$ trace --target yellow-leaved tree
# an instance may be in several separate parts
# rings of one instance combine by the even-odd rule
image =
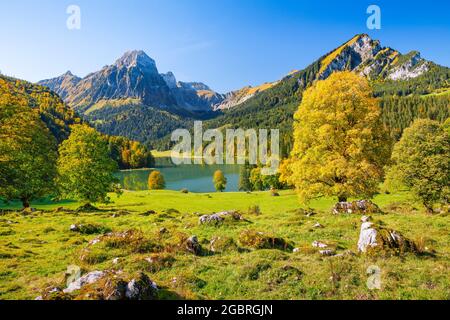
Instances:
[[[317,82],[304,92],[302,102],[294,117],[294,145],[290,157],[281,165],[281,180],[295,187],[303,204],[314,198],[325,196],[337,196],[339,201],[346,201],[350,197],[371,197],[378,191],[378,187],[384,176],[383,168],[389,159],[392,144],[380,120],[381,110],[366,79],[350,72],[339,72],[331,75],[328,79]]]

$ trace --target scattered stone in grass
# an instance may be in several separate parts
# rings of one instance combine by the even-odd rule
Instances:
[[[221,217],[216,214],[212,214],[214,215],[204,215],[199,218],[200,225],[201,224],[221,224],[219,223],[223,222],[224,218]]]
[[[185,188],[180,191],[180,192],[184,194],[188,194],[189,192],[189,190]]]
[[[353,251],[349,250],[347,250],[343,252],[338,254],[334,254],[333,257],[338,258],[354,256],[356,255]]]
[[[335,252],[333,250],[327,249],[325,250],[319,250],[319,253],[323,256],[331,256],[335,255]]]
[[[71,293],[75,291],[79,290],[85,285],[93,283],[97,281],[106,275],[106,272],[100,271],[93,271],[81,277],[69,284],[67,288],[62,291],[65,293]]]
[[[212,224],[216,225],[220,224],[226,220],[226,219],[231,218],[231,220],[236,221],[243,220],[242,214],[238,214],[240,213],[236,211],[222,211],[224,212],[220,212],[209,215],[202,215],[199,219],[199,223],[202,224]]]
[[[150,280],[148,276],[141,272],[137,278],[130,281],[127,285],[125,293],[125,297],[129,300],[151,300],[155,298],[158,290],[156,283]]]
[[[273,249],[288,250],[292,250],[292,245],[282,238],[277,237],[253,230],[244,230],[239,237],[239,242],[244,246],[250,247],[256,249]]]
[[[120,272],[108,271],[93,271],[81,277],[69,284],[67,288],[63,290],[56,288],[49,288],[36,300],[81,300],[85,299],[94,300],[150,300],[156,297],[158,289],[155,283],[146,275],[141,273],[130,281],[125,280]]]
[[[194,235],[190,237],[185,241],[185,248],[187,251],[192,253],[196,255],[200,255],[202,252],[202,248],[198,240],[197,236]]]
[[[314,210],[315,209],[308,208],[310,209],[297,208],[299,209],[295,209],[288,212],[290,212],[294,213],[298,215],[309,217],[313,216],[317,214]]]
[[[318,241],[314,241],[312,244],[312,247],[319,248],[327,248],[328,246],[328,245],[322,242]]]
[[[317,222],[317,223],[314,224],[313,227],[314,228],[318,229],[323,228],[325,227],[321,224]]]
[[[105,233],[110,231],[110,229],[97,224],[72,224],[70,227],[70,231],[75,232],[86,235],[97,234]]]
[[[385,228],[370,222],[362,222],[358,245],[358,251],[362,253],[368,253],[372,254],[381,253],[387,254],[390,253],[399,254],[407,252],[419,253],[416,244],[412,241],[406,238],[400,233],[397,231]]]
[[[165,213],[169,215],[174,214],[180,214],[180,212],[176,209],[170,208],[165,210],[164,209],[164,213]]]
[[[214,253],[221,253],[233,251],[237,251],[239,249],[237,244],[236,243],[233,238],[229,237],[222,236],[218,236],[213,238],[210,242],[210,251]]]
[[[164,227],[159,230],[159,234],[162,235],[168,233],[168,229]]]
[[[36,212],[36,209],[35,208],[27,207],[29,208],[25,208],[21,211],[22,215],[29,215]]]
[[[75,211],[81,213],[79,212],[86,213],[97,212],[101,211],[100,209],[94,206],[93,205],[88,203],[88,204],[83,205],[76,209]]]
[[[69,294],[65,293],[59,288],[56,287],[46,288],[41,296],[36,297],[35,300],[44,300],[51,301],[49,300],[56,301],[71,300],[72,298]]]
[[[277,191],[276,189],[272,188],[270,191],[270,196],[275,197],[279,197],[280,195]]]
[[[129,211],[121,210],[118,211],[113,213],[111,217],[114,218],[120,217],[132,214]]]
[[[152,210],[147,211],[140,214],[142,216],[148,216],[157,214],[156,211]]]
[[[341,214],[381,214],[382,212],[378,206],[369,200],[357,200],[359,201],[347,202],[340,202],[335,205],[332,210],[332,213],[336,215]]]

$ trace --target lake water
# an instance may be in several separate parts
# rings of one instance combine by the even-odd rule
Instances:
[[[212,181],[213,175],[216,170],[222,170],[227,179],[227,184],[225,192],[234,192],[239,191],[238,186],[240,165],[181,165],[177,166],[173,165],[169,158],[157,159],[156,169],[122,171],[117,175],[124,189],[136,191],[148,189],[147,184],[149,174],[153,171],[157,170],[161,172],[165,178],[167,190],[180,190],[185,188],[192,192],[203,193],[216,192]]]

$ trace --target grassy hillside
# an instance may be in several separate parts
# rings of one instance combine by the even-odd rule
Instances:
[[[0,216],[0,299],[35,298],[45,287],[64,284],[64,272],[70,264],[81,266],[84,271],[119,269],[130,275],[143,270],[160,286],[159,298],[230,299],[450,299],[450,277],[448,271],[450,267],[450,220],[444,215],[427,216],[411,199],[408,193],[383,194],[376,197],[375,202],[381,206],[386,214],[373,217],[385,225],[401,232],[407,237],[417,241],[435,254],[418,256],[412,254],[382,258],[362,256],[322,257],[310,244],[316,240],[327,242],[341,253],[350,250],[355,252],[359,233],[360,219],[359,215],[333,216],[329,211],[334,203],[333,199],[316,200],[311,205],[318,213],[308,218],[299,208],[296,195],[289,191],[282,192],[280,197],[272,197],[266,192],[259,193],[185,194],[172,191],[146,192],[128,192],[108,206],[101,206],[102,211],[91,213],[69,211],[80,205],[74,202],[54,203],[43,201],[32,205],[42,211],[27,215],[17,212],[3,212]],[[70,225],[75,223],[94,224],[113,231],[140,230],[144,238],[154,244],[147,250],[134,250],[136,244],[108,246],[101,242],[91,247],[88,243],[99,234],[86,235],[69,231]],[[255,230],[285,239],[293,247],[301,248],[294,254],[291,249],[253,249],[240,243],[240,235],[245,230]],[[241,210],[246,221],[228,221],[218,226],[199,225],[199,213],[203,214],[232,209]],[[197,234],[204,253],[200,256],[175,249],[180,239]],[[368,266],[377,265],[381,270],[382,289],[371,291],[366,286]],[[227,240],[221,253],[210,253],[210,241],[217,236]],[[248,212],[248,207],[259,204],[262,214],[258,215]],[[323,229],[312,228],[316,221],[323,225]],[[149,210],[155,210],[156,214],[142,215]],[[119,263],[113,264],[114,258],[119,258]],[[63,205],[65,210],[54,210]],[[19,208],[12,203],[10,209]]]

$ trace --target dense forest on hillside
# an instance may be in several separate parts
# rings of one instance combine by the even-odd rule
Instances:
[[[0,104],[5,105],[12,104],[16,104],[29,106],[39,112],[41,118],[58,141],[59,142],[67,138],[70,132],[69,126],[73,124],[80,123],[80,118],[76,115],[74,111],[67,107],[57,94],[45,87],[32,84],[28,82],[0,75]]]

